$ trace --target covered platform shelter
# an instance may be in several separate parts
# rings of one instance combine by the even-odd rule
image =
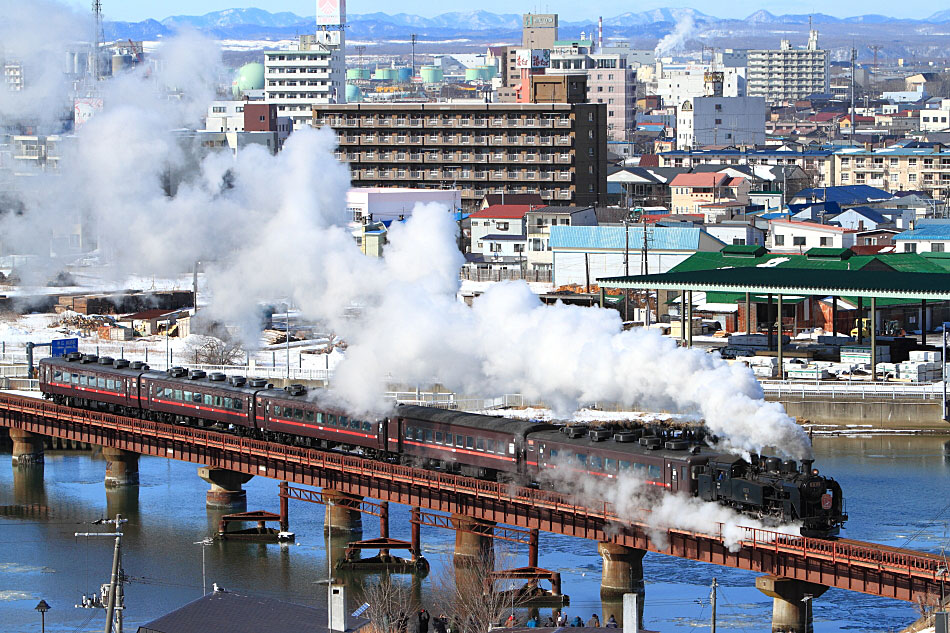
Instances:
[[[923,274],[890,270],[850,270],[798,269],[767,267],[746,268],[726,268],[603,278],[598,279],[602,303],[607,289],[661,290],[681,292],[686,300],[680,314],[682,325],[682,338],[685,345],[692,346],[692,327],[686,327],[686,323],[692,323],[693,291],[730,293],[744,295],[747,313],[754,296],[766,296],[769,306],[776,301],[781,316],[784,298],[808,296],[832,297],[835,312],[838,297],[857,297],[859,314],[863,315],[863,299],[870,299],[870,305],[872,380],[877,380],[877,334],[878,300],[921,300],[921,307],[925,310],[927,302],[950,301],[950,274],[944,273]],[[778,337],[777,353],[780,376],[784,377],[781,330]],[[751,321],[746,319],[746,332],[751,333]],[[922,326],[922,336],[926,336],[926,328]],[[772,325],[770,320],[769,328],[770,342]]]

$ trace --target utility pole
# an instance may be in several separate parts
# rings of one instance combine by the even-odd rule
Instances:
[[[629,268],[629,209],[628,214],[624,219],[623,223],[625,232],[625,241],[624,262],[625,276],[629,276],[630,273]],[[629,288],[624,288],[624,321],[629,321]]]
[[[855,71],[856,49],[852,47],[851,52],[851,84],[850,123],[850,143],[853,147],[854,139],[854,133],[856,124],[855,119]]]
[[[717,589],[718,585],[716,577],[712,580],[710,597],[711,609],[711,633],[716,633],[716,622],[717,616],[716,612],[717,604]]]
[[[122,518],[121,514],[117,514],[115,520],[106,520],[101,522],[115,525],[116,531],[109,533],[75,533],[74,537],[115,537],[115,542],[112,566],[106,606],[106,621],[104,633],[123,633],[124,591],[124,573],[121,567],[121,539],[123,535],[120,526],[128,520]],[[102,607],[101,602],[87,602],[84,595],[83,607]]]
[[[641,212],[642,227],[643,233],[642,238],[641,261],[641,275],[648,275],[648,244],[649,238],[647,228],[647,222],[645,218],[645,214]],[[645,304],[646,310],[644,318],[644,325],[650,327],[650,291],[645,289]]]

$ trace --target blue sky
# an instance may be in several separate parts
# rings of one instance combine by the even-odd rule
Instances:
[[[397,3],[387,0],[348,0],[348,11],[352,13],[384,12],[389,13],[405,12],[428,16],[450,11],[466,11],[476,7],[499,13],[525,12],[539,9],[558,13],[568,20],[595,19],[599,14],[607,17],[630,11],[636,12],[666,6],[691,6],[703,12],[722,17],[743,17],[763,8],[776,14],[822,12],[841,17],[871,13],[879,13],[896,17],[923,18],[945,8],[939,4],[924,0],[907,0],[899,5],[881,0],[842,0],[830,4],[818,1],[770,0],[759,2],[710,3],[698,1],[694,3],[651,1],[633,3],[628,0],[600,0],[597,4],[579,3],[573,0],[529,0],[522,4],[514,4],[507,0],[454,1],[437,3],[430,0],[401,0]],[[178,14],[197,15],[233,7],[259,7],[272,12],[290,11],[303,16],[315,14],[315,1],[308,0],[103,0],[103,8],[107,19],[138,21],[149,18],[161,19]],[[88,10],[89,0],[66,0],[81,10]]]

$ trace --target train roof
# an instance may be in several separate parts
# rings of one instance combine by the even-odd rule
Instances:
[[[434,407],[427,407],[415,405],[402,404],[397,406],[395,412],[397,416],[474,428],[478,428],[509,433],[516,432],[522,435],[556,427],[548,422],[527,421],[515,418],[510,418],[471,413]]]
[[[144,372],[143,368],[133,369],[127,366],[119,368],[112,364],[103,365],[98,362],[81,362],[78,360],[69,360],[62,356],[55,357],[47,357],[40,360],[39,364],[77,371],[107,371],[112,374],[127,376],[138,376]]]
[[[200,378],[196,378],[192,379],[187,376],[171,376],[165,371],[148,371],[143,375],[143,379],[157,381],[170,381],[171,383],[181,385],[183,389],[192,386],[199,388],[207,388],[222,389],[233,392],[253,395],[265,388],[249,386],[247,382],[240,386],[233,385],[228,379],[211,381],[207,375]]]
[[[678,460],[685,460],[692,455],[689,449],[675,450],[660,448],[652,450],[640,445],[639,440],[632,442],[619,442],[612,438],[606,440],[596,441],[586,434],[577,438],[571,438],[559,430],[544,430],[531,435],[530,439],[536,441],[565,444],[580,449],[606,451],[612,451],[627,454]],[[698,446],[700,450],[698,456],[721,461],[723,454],[703,444],[698,444],[691,442],[690,448]],[[621,432],[625,429],[613,429],[612,432]]]

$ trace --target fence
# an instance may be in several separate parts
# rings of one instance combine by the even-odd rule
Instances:
[[[885,382],[857,382],[825,381],[803,382],[791,381],[770,381],[762,380],[760,383],[765,393],[770,396],[795,396],[817,398],[853,397],[862,399],[921,400],[942,400],[943,394],[942,382],[916,384]]]
[[[552,271],[548,270],[534,270],[524,271],[517,269],[484,269],[462,268],[460,272],[460,279],[472,281],[487,282],[494,282],[508,280],[522,280],[530,282],[537,282],[552,283]]]

